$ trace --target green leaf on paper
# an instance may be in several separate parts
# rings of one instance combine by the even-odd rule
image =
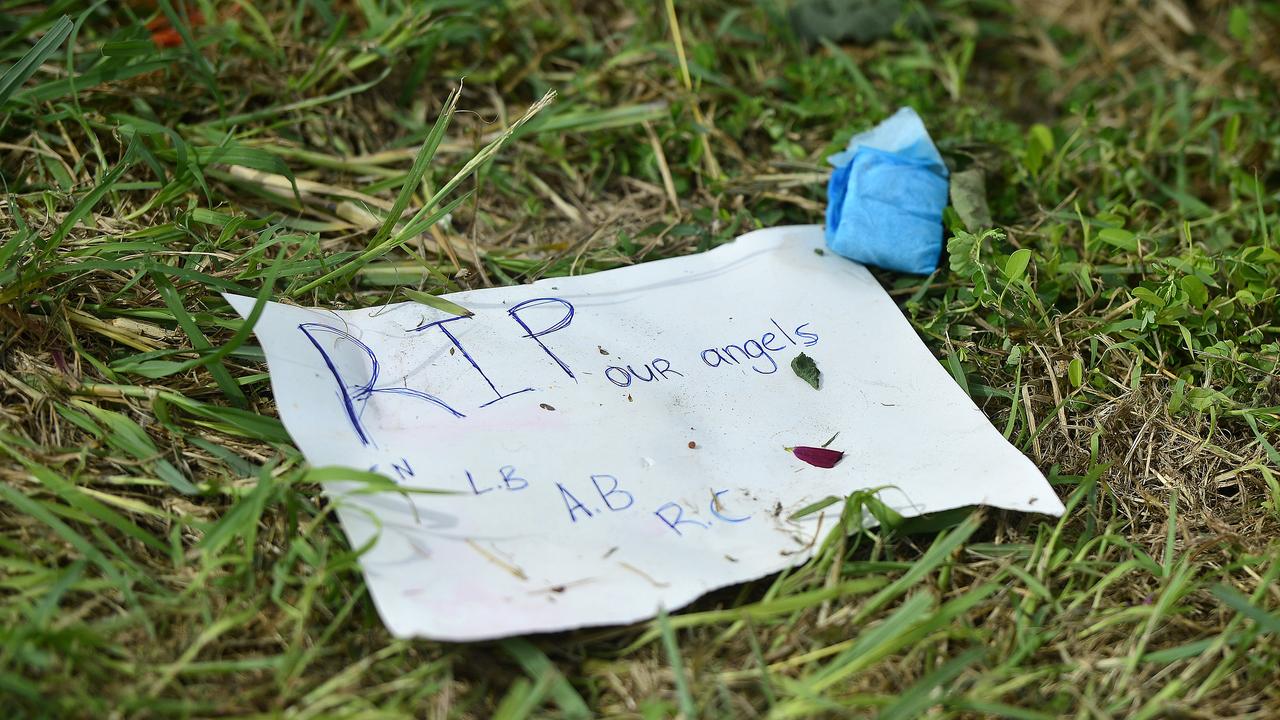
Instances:
[[[815,390],[819,389],[821,373],[813,359],[801,352],[797,357],[792,360],[791,367],[795,374],[812,386]]]

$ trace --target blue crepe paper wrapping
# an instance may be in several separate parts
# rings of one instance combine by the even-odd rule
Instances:
[[[904,107],[875,128],[851,138],[846,150],[828,158],[835,169],[829,181],[825,239],[827,246],[836,253],[862,263],[914,274],[928,274],[936,270],[942,250],[942,214],[948,199],[948,172],[921,119],[913,109]]]

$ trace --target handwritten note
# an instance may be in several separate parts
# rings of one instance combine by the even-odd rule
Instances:
[[[373,600],[394,635],[463,641],[641,620],[688,603],[710,590],[766,575],[808,560],[841,506],[792,521],[791,514],[824,498],[886,485],[880,499],[907,516],[976,504],[1059,515],[1064,508],[1036,467],[1004,440],[920,341],[892,300],[861,265],[821,252],[822,229],[805,226],[755,231],[711,252],[589,275],[447,296],[475,314],[465,318],[415,303],[339,312],[269,303],[255,329],[266,354],[281,419],[310,463],[373,470],[405,488],[449,489],[450,494],[356,493],[358,483],[328,487],[352,546],[373,545],[361,559]],[[786,448],[823,442],[846,454],[831,470],[808,466]],[[821,388],[815,391],[788,366],[803,351],[822,369]],[[228,295],[233,307],[247,316],[253,299]]]

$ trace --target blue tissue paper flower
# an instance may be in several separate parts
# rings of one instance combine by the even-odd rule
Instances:
[[[826,244],[832,251],[859,262],[908,273],[929,274],[937,268],[942,248],[942,213],[948,198],[948,171],[920,118],[913,109],[904,107],[878,126],[851,139],[846,150],[828,158],[835,169],[829,181],[826,232]]]

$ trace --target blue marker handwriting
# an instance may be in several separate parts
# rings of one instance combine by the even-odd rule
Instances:
[[[335,385],[335,405],[362,446],[378,446],[365,417],[367,406],[379,396],[392,395],[414,399],[453,419],[465,420],[469,413],[488,408],[503,400],[538,391],[526,378],[498,378],[484,368],[485,356],[462,341],[456,329],[481,319],[476,315],[423,322],[405,330],[406,334],[437,337],[452,354],[461,354],[462,368],[488,390],[475,397],[441,397],[428,391],[428,378],[418,374],[397,384],[380,382],[381,365],[376,350],[349,332],[317,321],[296,326],[317,352]],[[775,374],[780,367],[777,355],[819,343],[819,336],[809,323],[784,326],[771,317],[765,331],[741,341],[713,345],[692,351],[695,355],[683,364],[671,359],[675,355],[656,356],[644,363],[625,363],[614,356],[602,372],[588,373],[594,383],[603,381],[622,389],[652,383],[679,383],[697,368],[739,368],[763,375]],[[513,340],[528,341],[548,359],[541,368],[580,383],[583,370],[572,367],[566,357],[573,358],[573,333],[568,331],[577,313],[573,304],[563,298],[539,297],[518,303],[507,310]],[[336,353],[347,342],[366,360],[355,365],[335,362]],[[669,523],[674,530],[691,521],[672,515]],[[563,490],[568,508],[577,507],[572,491]],[[572,518],[591,516],[585,504],[577,512],[569,511]]]
[[[513,465],[504,465],[494,470],[479,472],[464,469],[465,489],[459,494],[474,497],[498,497],[511,493],[520,493],[531,488],[553,488],[565,510],[563,516],[571,526],[585,524],[603,517],[634,509],[638,502],[634,492],[623,487],[623,482],[616,475],[601,473],[590,474],[573,481],[531,482]],[[697,507],[674,501],[664,502],[649,512],[650,521],[659,523],[676,536],[683,538],[710,530],[717,524],[735,525],[749,521],[753,516],[730,511],[721,500],[730,490],[712,490],[705,515]],[[400,458],[389,463],[398,480],[405,481],[417,476],[408,458]],[[369,467],[369,472],[380,472],[380,465]],[[637,509],[641,513],[633,517],[644,518],[644,511]]]
[[[377,394],[390,394],[413,397],[436,406],[456,418],[465,418],[464,414],[442,399],[426,391],[401,385],[379,385],[380,359],[371,347],[350,333],[324,323],[308,322],[297,326],[319,354],[337,386],[336,397],[353,431],[363,446],[377,446],[363,419],[366,404]],[[507,313],[523,333],[522,337],[532,340],[572,379],[575,375],[566,363],[552,351],[543,338],[568,327],[573,320],[574,310],[572,303],[558,298],[537,298],[515,305]],[[421,333],[435,328],[465,358],[473,369],[484,381],[496,397],[478,405],[483,408],[506,398],[533,391],[531,387],[503,393],[447,325],[452,322],[473,321],[475,316],[467,317],[453,317],[419,325],[405,332]],[[368,357],[368,369],[360,368],[368,376],[367,380],[357,381],[344,374],[329,352],[342,341],[349,342]],[[521,314],[521,310],[548,305],[560,305],[565,312],[555,323],[535,331]],[[332,336],[327,344],[320,340],[325,336]]]
[[[514,466],[506,465],[493,472],[478,475],[469,470],[462,471],[466,481],[466,492],[475,497],[503,491],[519,492],[531,487],[554,487],[564,510],[564,516],[571,525],[583,524],[607,515],[631,510],[638,503],[635,494],[626,488],[617,476],[602,473],[592,474],[575,481],[534,482],[519,476]],[[752,516],[731,513],[720,499],[730,490],[711,490],[706,516],[676,501],[662,503],[651,511],[651,516],[675,534],[682,537],[694,530],[704,531],[712,528],[715,522],[734,525],[750,520]]]
[[[700,358],[705,365],[714,368],[724,366],[746,365],[758,374],[772,374],[777,371],[779,366],[772,354],[782,352],[791,347],[810,347],[818,343],[819,337],[816,333],[804,330],[811,325],[806,323],[800,325],[790,332],[786,331],[776,320],[771,319],[771,323],[778,333],[767,331],[760,335],[759,340],[751,338],[738,344],[728,344],[723,346],[706,348],[700,354]]]
[[[320,323],[304,323],[297,326],[319,353],[337,385],[337,394],[346,416],[362,445],[368,446],[375,443],[362,421],[363,412],[369,400],[377,394],[383,393],[414,397],[436,406],[456,418],[464,418],[462,414],[438,398],[428,393],[400,385],[378,386],[380,364],[376,355],[370,347],[349,333]],[[367,355],[370,362],[367,381],[353,383],[342,375],[318,338],[326,333],[334,335],[353,344]]]

